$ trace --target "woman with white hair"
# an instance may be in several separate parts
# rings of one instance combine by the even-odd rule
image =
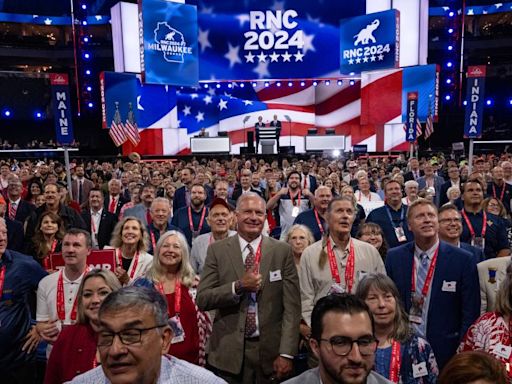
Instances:
[[[446,192],[448,200],[449,200],[447,204],[456,204],[456,202],[459,198],[461,196],[461,192],[459,187],[457,186],[453,186],[449,188],[448,188],[447,192]]]
[[[413,202],[418,199],[418,186],[419,186],[417,182],[413,180],[408,180],[410,181],[405,182],[404,187],[406,196],[402,198],[402,202],[403,204],[408,206]]]
[[[212,328],[207,313],[200,312],[195,302],[196,288],[196,276],[190,264],[188,242],[181,232],[171,230],[163,234],[157,242],[152,266],[144,277],[138,279],[134,282],[135,286],[152,287],[165,296],[168,306],[169,317],[173,328],[174,334],[168,353],[176,357],[194,364],[205,365],[205,345]]]

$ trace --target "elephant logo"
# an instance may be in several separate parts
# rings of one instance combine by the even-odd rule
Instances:
[[[354,45],[354,46],[358,46],[360,44],[365,45],[369,44],[370,41],[376,44],[376,40],[374,36],[373,37],[373,32],[379,27],[380,23],[379,19],[375,19],[372,23],[369,24],[358,33],[359,34],[354,35],[355,40]]]

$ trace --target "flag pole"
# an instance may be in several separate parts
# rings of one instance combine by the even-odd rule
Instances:
[[[472,173],[472,169],[474,148],[474,139],[470,139],[469,144],[469,155],[468,172],[468,176]]]

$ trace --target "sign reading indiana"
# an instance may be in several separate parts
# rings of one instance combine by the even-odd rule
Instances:
[[[482,134],[482,131],[484,108],[485,79],[486,75],[486,66],[469,66],[467,74],[467,89],[466,98],[467,104],[465,108],[465,118],[464,137],[470,139],[481,138]]]
[[[198,52],[198,43],[197,10],[195,6],[161,0],[139,0],[139,35],[141,47],[141,69],[144,83],[163,84],[182,86],[197,86],[199,79]]]
[[[399,10],[390,10],[342,20],[340,23],[340,71],[344,74],[381,69],[393,68],[397,68],[399,64],[400,18]]]

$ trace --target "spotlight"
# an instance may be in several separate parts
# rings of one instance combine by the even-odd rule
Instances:
[[[509,99],[509,105],[512,105],[512,99]]]
[[[87,21],[83,20],[85,21],[82,21],[82,25],[85,26],[87,26]]]
[[[446,66],[449,68],[451,68],[453,65],[454,64],[450,61],[446,63]]]
[[[488,99],[487,98],[486,103],[487,106],[491,106],[493,104],[493,100],[492,99]]]
[[[450,16],[448,17],[453,17],[454,16],[454,12],[452,11],[450,11],[448,15]]]
[[[315,86],[315,88],[318,84],[319,83],[315,80],[314,82],[313,80],[313,86]]]
[[[38,119],[42,118],[42,113],[38,111],[34,113],[34,115],[36,119]]]
[[[89,41],[89,39],[87,36],[83,38],[83,41],[86,43],[90,42]]]
[[[9,109],[5,109],[3,113],[5,117],[10,117],[11,115],[11,111]]]
[[[336,149],[332,152],[333,157],[337,158],[338,157],[339,157],[341,153],[340,154],[340,150]]]
[[[257,87],[257,83],[255,82],[252,83],[253,88],[256,88]]]
[[[466,105],[468,104],[466,100],[464,100],[463,103],[464,106],[468,106]]]
[[[207,83],[206,83],[202,86],[206,89],[209,87]]]
[[[454,29],[453,28],[449,28],[448,30],[448,34],[449,32],[450,34],[454,32]]]
[[[217,90],[218,88],[219,90],[221,86],[218,82],[216,85]]]
[[[451,100],[451,96],[450,95],[446,95],[445,98],[446,101],[450,101]]]
[[[338,80],[337,83],[338,86],[340,86],[344,83],[343,82],[342,80]]]
[[[447,79],[446,80],[446,84],[451,84],[452,82],[453,81],[449,78]]]
[[[228,83],[228,88],[232,89],[231,88],[233,87],[232,83]]]
[[[85,53],[84,56],[85,59],[89,59],[90,58],[90,54],[89,53]]]
[[[291,82],[288,82],[288,86],[291,87],[293,86],[293,82],[289,81]]]
[[[281,87],[281,82],[277,82],[276,85],[277,87]]]
[[[330,84],[330,80],[326,80],[325,83],[326,86],[329,86]]]
[[[303,87],[305,86],[305,82],[303,81],[301,81],[300,86]]]
[[[351,85],[351,86],[355,84],[355,81],[354,80],[350,80],[349,84]]]
[[[245,83],[240,83],[239,87],[242,88],[246,87],[245,86]]]
[[[90,70],[86,70],[85,73],[87,75],[91,75],[91,71]]]
[[[84,11],[85,10],[87,9],[87,5],[86,4],[82,4],[81,7]]]
[[[87,86],[86,89],[89,93],[90,92],[92,91],[92,87],[91,86]]]
[[[269,87],[270,83],[269,85],[269,82],[265,82],[264,85],[265,87]]]
[[[88,105],[89,108],[93,108],[94,104],[91,102],[89,102]]]
[[[448,51],[452,51],[453,50],[453,46],[451,45],[450,45],[447,47]]]

